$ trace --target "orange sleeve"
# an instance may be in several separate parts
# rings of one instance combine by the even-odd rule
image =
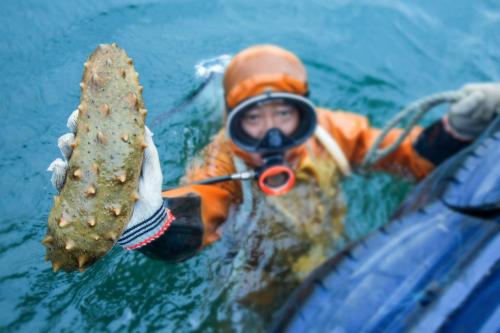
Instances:
[[[363,116],[351,113],[338,111],[334,112],[323,109],[318,109],[318,123],[328,131],[339,144],[351,164],[355,166],[360,164],[368,151],[375,141],[381,130],[370,127],[367,118]],[[433,170],[434,166],[431,162],[420,156],[415,150],[413,146],[414,142],[422,131],[422,128],[416,127],[411,131],[409,135],[394,152],[381,160],[375,165],[375,169],[379,169],[401,175],[406,175],[409,173],[417,179],[421,179]],[[395,142],[403,130],[399,129],[391,130],[380,147],[384,148]]]
[[[226,220],[230,205],[241,200],[241,190],[239,182],[235,181],[226,181],[224,182],[207,185],[188,185],[175,189],[163,192],[163,197],[178,197],[193,193],[201,196],[201,209],[202,219],[204,226],[203,247],[219,239],[220,235],[217,231],[218,227]],[[228,143],[222,130],[216,135],[212,141],[192,163],[188,168],[186,175],[183,182],[188,184],[192,182],[234,173],[235,169],[233,161],[233,156]]]

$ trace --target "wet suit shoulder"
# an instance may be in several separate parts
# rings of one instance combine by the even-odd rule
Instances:
[[[226,220],[230,205],[241,201],[241,189],[239,184],[236,180],[207,185],[187,185],[176,189],[163,192],[163,196],[176,219],[172,223],[167,231],[160,238],[138,250],[150,257],[167,261],[181,261],[189,258],[198,252],[203,247],[212,243],[220,238],[218,227]],[[222,129],[190,165],[187,170],[183,183],[188,184],[200,180],[231,174],[235,172],[233,157],[229,143]]]
[[[469,143],[454,137],[446,128],[445,118],[440,120],[425,129],[416,126],[398,148],[398,149],[377,163],[374,168],[400,175],[410,175],[419,180],[423,178],[433,170],[437,165],[469,144]],[[334,138],[339,144],[351,164],[355,166],[360,164],[368,151],[382,130],[371,127],[367,118],[361,115],[342,111],[333,111],[319,108],[317,112],[319,125],[323,126]],[[396,141],[403,129],[393,129],[382,143],[382,147],[386,147]]]

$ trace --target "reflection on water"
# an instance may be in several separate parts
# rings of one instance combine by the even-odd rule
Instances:
[[[137,332],[174,331],[256,331],[263,326],[259,313],[264,311],[255,302],[279,302],[275,296],[240,302],[235,301],[257,289],[261,276],[243,273],[268,262],[259,255],[275,245],[265,232],[281,234],[257,223],[255,209],[246,210],[248,232],[257,227],[262,236],[242,242],[228,236],[184,264],[168,265],[117,248],[84,274],[53,274],[44,259],[44,248],[39,242],[45,233],[46,221],[53,194],[46,168],[59,154],[55,140],[65,132],[66,119],[78,103],[83,62],[97,44],[116,41],[133,59],[139,73],[149,118],[161,159],[165,187],[177,185],[187,163],[219,129],[223,119],[219,88],[216,79],[203,94],[155,123],[154,119],[184,103],[201,84],[193,69],[200,61],[235,52],[253,43],[277,43],[297,53],[304,61],[309,73],[312,100],[318,105],[352,110],[368,116],[376,125],[380,125],[407,103],[430,93],[453,89],[469,81],[499,80],[500,44],[499,5],[493,1],[457,3],[450,1],[364,1],[352,3],[340,0],[288,1],[189,1],[114,0],[103,2],[92,0],[81,2],[25,0],[1,3],[0,48],[0,81],[1,147],[0,176],[3,192],[0,204],[0,331],[69,331],[73,332],[132,331]],[[342,183],[348,208],[344,232],[350,237],[357,237],[385,222],[411,185],[384,175],[357,176]],[[308,260],[297,260],[295,266],[282,265],[289,270],[309,270]],[[303,251],[312,258],[321,258],[325,250],[313,246]],[[427,123],[439,117],[436,113],[429,116]]]

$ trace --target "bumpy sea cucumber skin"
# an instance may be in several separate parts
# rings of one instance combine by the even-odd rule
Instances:
[[[144,125],[146,112],[144,106],[141,87],[132,61],[122,49],[114,45],[101,44],[91,55],[85,65],[81,87],[81,95],[76,138],[64,187],[56,198],[48,220],[48,234],[42,242],[47,248],[47,259],[51,260],[54,271],[61,269],[71,271],[78,269],[82,271],[108,252],[113,246],[129,220],[137,197],[137,192],[144,147]]]

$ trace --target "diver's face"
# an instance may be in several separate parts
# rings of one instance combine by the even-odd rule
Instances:
[[[262,139],[270,129],[275,128],[279,129],[284,134],[288,136],[292,134],[297,128],[299,124],[299,112],[295,106],[278,101],[275,101],[257,106],[246,112],[243,116],[241,121],[242,129],[249,135],[257,139]]]

